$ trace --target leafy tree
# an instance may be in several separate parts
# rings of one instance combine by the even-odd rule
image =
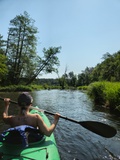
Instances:
[[[120,75],[120,52],[116,52],[118,53],[114,53],[113,55],[107,53],[103,56],[105,57],[103,62],[101,63],[100,78],[101,80],[112,81],[119,81]]]
[[[102,70],[101,68],[101,76],[103,80],[105,80],[110,81],[112,76],[114,76],[114,66],[115,68],[114,63],[114,56],[108,53],[107,53],[104,55],[105,59],[101,64],[102,68],[101,66]]]
[[[38,65],[36,70],[33,75],[29,80],[27,83],[28,84],[30,84],[41,72],[48,73],[55,72],[57,73],[58,71],[56,67],[55,69],[55,66],[59,66],[59,61],[57,56],[55,55],[60,52],[61,47],[50,47],[47,51],[45,48],[43,49],[44,57],[42,59],[39,57]]]
[[[82,72],[81,74],[78,74],[78,77],[77,86],[83,86],[85,81],[85,76]]]
[[[7,41],[3,40],[3,37],[0,33],[0,54],[5,55],[5,50],[6,42]]]
[[[101,65],[99,64],[98,63],[94,69],[93,67],[93,70],[90,76],[91,78],[91,82],[99,81],[100,79],[100,75]]]
[[[16,84],[20,83],[21,80],[26,79],[27,83],[25,84],[30,84],[42,71],[46,73],[50,73],[57,70],[53,67],[59,65],[59,63],[58,59],[56,55],[59,51],[60,53],[60,47],[52,47],[47,50],[45,48],[43,49],[44,55],[43,59],[36,54],[36,50],[37,40],[36,35],[38,32],[37,28],[33,26],[35,21],[32,19],[30,17],[27,12],[23,12],[25,13],[23,15],[19,15],[17,16],[13,19],[10,22],[11,27],[9,29],[7,43],[6,55],[8,58],[8,64],[7,62],[9,72],[8,77],[9,82],[12,84]]]
[[[8,74],[9,79],[12,84],[18,84],[21,78],[28,77],[30,76],[28,75],[33,73],[36,66],[35,65],[36,57],[37,59],[36,52],[36,47],[37,39],[35,36],[35,35],[37,32],[37,28],[34,27],[34,20],[32,20],[29,16],[27,12],[23,12],[25,13],[23,15],[19,15],[17,16],[13,19],[10,22],[11,27],[9,29],[7,44],[6,56],[8,57],[8,62],[9,76]]]
[[[109,81],[120,81],[120,51],[118,51],[118,52],[111,55],[111,54],[107,52],[107,53],[103,55],[103,59],[104,61],[97,65],[93,70],[91,75],[92,79],[92,81],[104,81],[102,80]]]
[[[83,71],[82,72],[81,74],[78,74],[78,79],[77,86],[89,85],[92,81],[92,77],[91,76],[93,69],[93,67],[90,68],[86,67],[87,68]]]
[[[68,85],[71,86],[76,87],[77,80],[77,76],[75,75],[73,71],[71,72],[69,72],[68,77]]]
[[[116,81],[120,81],[120,52],[119,50],[116,54],[115,52],[115,56],[114,54],[115,57],[114,66],[115,64],[114,75]]]
[[[5,40],[4,42],[3,37],[4,36],[0,35],[0,83],[2,83],[2,82],[5,78],[8,71],[7,68],[6,63],[6,59],[7,61],[5,54],[5,50],[4,45],[5,47]]]
[[[60,84],[61,89],[65,89],[67,85],[67,79],[68,77],[67,72],[67,68],[66,66],[64,74],[60,77],[58,73],[58,71],[57,71],[59,86]]]

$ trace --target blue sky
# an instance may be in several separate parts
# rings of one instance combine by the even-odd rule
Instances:
[[[11,19],[15,18],[16,15],[23,14],[24,11],[27,11],[31,18],[35,20],[35,24],[34,25],[38,28],[39,34],[37,35],[39,38],[37,49],[38,54],[41,56],[43,55],[42,51],[44,47],[48,48],[52,46],[55,47],[62,46],[61,52],[57,55],[60,61],[59,73],[60,77],[64,72],[67,66],[67,73],[72,71],[76,74],[78,74],[87,67],[94,67],[103,60],[101,59],[105,53],[108,52],[112,54],[120,50],[120,0],[33,0],[0,0],[0,34],[4,36],[4,39],[6,39],[9,26],[9,23]],[[43,75],[40,77],[45,78],[55,78],[58,76],[54,74]]]

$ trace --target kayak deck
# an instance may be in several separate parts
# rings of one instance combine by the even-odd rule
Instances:
[[[37,142],[31,143],[30,142],[29,147],[25,148],[21,147],[21,145],[3,144],[1,141],[0,144],[0,159],[7,160],[30,160],[60,160],[60,158],[58,150],[56,143],[55,138],[53,134],[52,133],[50,137],[45,137],[41,140]],[[40,115],[43,119],[47,126],[50,126],[50,123],[48,119],[45,115],[45,114],[36,110],[31,110],[32,115],[33,114],[36,113],[40,114]]]

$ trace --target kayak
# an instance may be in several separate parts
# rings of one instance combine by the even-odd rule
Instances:
[[[50,137],[45,136],[40,140],[36,142],[29,143],[29,146],[25,148],[23,148],[21,144],[9,144],[1,142],[0,143],[0,159],[7,160],[60,160],[60,156],[58,150],[55,139],[53,132]],[[47,117],[43,112],[39,112],[38,110],[33,109],[29,112],[33,114],[37,113],[40,114],[40,115],[43,119],[47,126],[50,126],[50,123]],[[38,108],[37,106],[36,109]]]

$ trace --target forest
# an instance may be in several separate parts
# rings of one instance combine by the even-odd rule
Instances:
[[[63,89],[69,86],[72,87],[87,86],[91,83],[98,81],[102,81],[119,82],[120,80],[120,51],[112,54],[108,52],[101,57],[103,61],[94,67],[86,67],[84,71],[82,71],[77,75],[72,71],[68,73],[66,68],[62,76],[59,76],[58,67],[60,64],[57,54],[60,53],[61,47],[51,47],[47,49],[45,47],[42,52],[40,57],[36,50],[37,46],[37,35],[38,31],[34,24],[35,21],[31,18],[27,12],[24,12],[24,14],[17,15],[15,18],[10,21],[10,26],[8,30],[8,35],[5,41],[0,33],[0,86],[17,85],[22,85],[20,84],[27,85],[32,84],[40,82],[40,75],[43,74],[55,72],[59,77],[55,80],[47,80],[47,83],[51,84],[58,85]],[[45,81],[46,84],[45,78],[42,82]]]

